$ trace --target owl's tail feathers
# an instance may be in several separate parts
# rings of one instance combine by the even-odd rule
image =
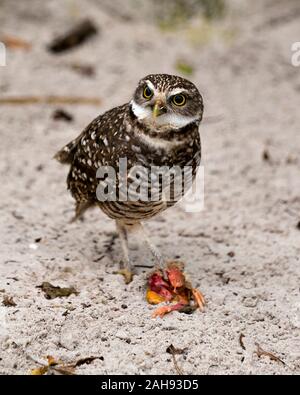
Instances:
[[[82,202],[78,202],[76,203],[75,214],[73,218],[71,219],[70,223],[72,223],[83,217],[83,215],[88,209],[94,205],[94,202],[89,201],[86,201]]]
[[[77,148],[78,141],[79,140],[75,139],[65,146],[59,151],[55,154],[54,159],[58,160],[60,163],[65,164],[71,164],[73,161],[75,153]]]

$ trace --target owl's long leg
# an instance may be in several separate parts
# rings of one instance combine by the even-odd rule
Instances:
[[[162,255],[155,245],[154,245],[149,236],[147,231],[145,229],[141,223],[140,224],[139,222],[138,227],[143,235],[148,247],[155,259],[159,269],[164,270],[165,266],[165,261]]]
[[[116,221],[116,225],[117,229],[120,239],[124,258],[124,262],[121,267],[120,265],[120,269],[119,273],[123,275],[125,279],[126,284],[130,283],[132,280],[133,276],[133,272],[132,267],[129,256],[128,240],[128,236],[126,228],[121,224],[119,223],[121,222]]]

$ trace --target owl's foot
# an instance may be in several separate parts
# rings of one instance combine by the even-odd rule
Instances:
[[[128,284],[132,282],[134,274],[131,270],[127,268],[122,268],[124,269],[121,269],[116,273],[122,275],[124,278],[125,284]]]

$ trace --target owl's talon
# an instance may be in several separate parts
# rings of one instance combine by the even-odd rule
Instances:
[[[132,282],[134,274],[131,270],[124,268],[126,269],[122,269],[117,272],[117,274],[119,274],[123,276],[124,278],[125,284],[128,284]]]

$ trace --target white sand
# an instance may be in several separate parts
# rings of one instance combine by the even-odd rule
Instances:
[[[184,374],[267,374],[300,373],[300,316],[299,279],[300,231],[295,227],[300,219],[300,179],[299,175],[300,119],[299,105],[300,69],[291,65],[291,43],[300,40],[299,17],[278,18],[299,9],[298,1],[280,1],[253,2],[241,11],[235,6],[235,17],[228,16],[221,26],[205,29],[215,38],[204,45],[193,46],[186,31],[163,33],[136,13],[130,22],[97,6],[97,1],[47,1],[42,7],[40,1],[18,2],[13,9],[11,2],[1,0],[0,34],[16,35],[34,43],[31,51],[8,51],[7,67],[0,67],[0,95],[83,95],[100,97],[104,103],[100,108],[89,106],[65,106],[75,117],[75,123],[54,122],[51,118],[54,106],[1,106],[0,135],[1,139],[0,238],[0,299],[5,295],[13,297],[17,307],[0,307],[0,373],[5,374],[26,373],[35,366],[27,356],[42,358],[47,354],[69,361],[93,355],[105,358],[76,369],[79,374],[176,374],[171,357],[165,350],[171,343],[180,348],[187,348],[186,354],[176,357]],[[73,204],[65,185],[67,169],[51,159],[54,153],[78,133],[98,114],[129,99],[138,79],[150,72],[178,73],[174,66],[179,57],[194,65],[195,73],[191,78],[199,87],[205,99],[207,117],[222,116],[221,122],[204,122],[201,128],[206,181],[205,211],[187,215],[179,206],[148,223],[156,243],[168,258],[183,258],[190,278],[205,294],[208,301],[206,312],[189,315],[173,313],[163,319],[150,319],[153,308],[144,301],[144,288],[147,270],[137,269],[138,274],[129,286],[125,286],[121,277],[114,274],[120,258],[120,247],[118,239],[110,255],[105,248],[115,225],[97,210],[87,213],[85,221],[69,225]],[[53,56],[44,49],[52,37],[86,15],[92,17],[102,31],[96,39],[66,55]],[[47,300],[37,287],[45,280],[59,286],[74,286],[81,294],[63,299]],[[84,77],[69,69],[72,62],[86,62],[96,67],[98,73],[94,79]],[[255,355],[256,342],[282,359],[286,365]],[[133,251],[135,264],[149,264],[152,260],[142,247]],[[268,149],[272,161],[262,161],[263,149]],[[241,332],[244,336],[245,350],[238,344]],[[224,28],[230,38],[222,39]],[[43,239],[35,245],[35,238]],[[197,20],[191,24],[197,29]],[[235,257],[227,256],[233,250]]]

